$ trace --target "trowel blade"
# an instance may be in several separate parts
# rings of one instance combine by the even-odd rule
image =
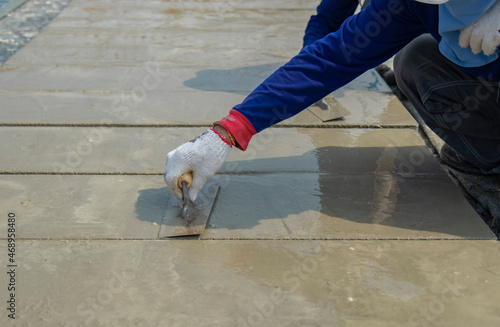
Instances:
[[[188,208],[184,208],[189,210],[188,219],[184,219],[182,212],[183,207],[183,203],[170,193],[167,200],[167,206],[163,217],[158,236],[160,238],[166,238],[182,236],[199,235],[203,233],[209,220],[213,205],[217,196],[219,188],[219,180],[214,179],[207,182],[194,203]]]
[[[308,110],[318,117],[324,122],[325,122],[341,118],[351,114],[347,109],[334,98],[332,94],[330,94],[325,97],[319,101],[309,107]]]

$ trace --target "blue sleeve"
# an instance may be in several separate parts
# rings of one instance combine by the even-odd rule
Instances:
[[[317,8],[317,15],[312,15],[306,28],[303,40],[303,47],[308,46],[318,40],[330,33],[338,30],[343,22],[349,17],[353,15],[358,4],[358,0],[322,0],[320,4]]]
[[[411,8],[411,0],[374,0],[358,14],[347,19],[338,31],[330,34],[304,49],[296,56],[275,72],[261,84],[240,104],[233,108],[244,115],[258,132],[279,122],[295,115],[323,97],[348,83],[367,70],[374,67],[390,58],[413,39],[426,32],[425,28]]]

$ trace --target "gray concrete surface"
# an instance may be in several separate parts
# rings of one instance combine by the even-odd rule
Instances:
[[[199,70],[198,68],[183,68],[171,67],[170,63],[147,63],[139,67],[134,66],[104,65],[100,67],[79,67],[74,65],[55,68],[48,64],[27,68],[32,62],[28,57],[22,59],[19,67],[11,66],[9,61],[1,71],[5,79],[0,80],[0,88],[9,104],[3,124],[49,123],[70,124],[98,124],[104,122],[115,124],[135,124],[164,125],[195,124],[210,126],[212,122],[227,114],[227,109],[238,103],[280,65],[274,64],[228,69]],[[370,70],[347,86],[334,92],[336,99],[352,113],[341,120],[324,123],[316,116],[307,110],[285,121],[281,125],[297,125],[301,126],[328,125],[354,127],[382,126],[387,127],[417,127],[415,121],[374,70]],[[19,102],[23,102],[23,111],[15,110]]]
[[[233,239],[495,239],[493,235],[463,198],[446,176],[406,177],[386,173],[380,174],[332,174],[297,172],[284,173],[229,175],[217,175],[221,183],[221,189],[211,216],[209,230],[200,238]],[[170,194],[161,176],[79,175],[8,175],[3,177],[1,183],[3,195],[0,206],[4,211],[11,211],[24,218],[18,222],[18,237],[28,239],[153,239],[157,237],[159,228]],[[5,223],[0,229],[5,236],[8,228]]]
[[[280,128],[272,128],[256,135],[245,152],[236,150],[232,151],[221,169],[221,173],[294,172],[358,173],[389,172],[403,175],[426,174],[431,175],[444,173],[419,136],[417,132],[412,129]],[[175,128],[116,127],[43,127],[39,126],[23,127],[4,127],[0,128],[0,138],[9,141],[0,143],[0,152],[7,152],[14,147],[17,155],[0,157],[0,171],[8,173],[25,172],[50,173],[134,173],[163,174],[167,149],[172,149],[204,132],[207,127]]]
[[[500,322],[496,300],[500,291],[498,281],[498,263],[490,260],[499,256],[500,252],[496,241],[468,241],[464,243],[451,241],[170,241],[25,241],[18,254],[23,257],[23,285],[18,294],[23,303],[17,322],[20,326],[225,326],[426,326],[497,326]],[[13,324],[0,315],[3,327]]]
[[[279,66],[299,51],[304,28],[317,3],[303,0],[118,1],[114,0],[86,1],[74,0],[31,41],[0,68],[0,139],[0,212],[5,221],[0,226],[0,237],[6,245],[9,212],[17,216],[17,320],[8,318],[6,309],[0,315],[1,326],[472,326],[499,326],[500,320],[497,303],[499,279],[497,259],[500,249],[495,237],[439,165],[416,130],[418,124],[373,70],[333,94],[352,114],[339,121],[325,123],[307,111],[257,135],[246,152],[233,150],[218,175],[220,191],[204,235],[176,240],[157,239],[170,194],[162,178],[166,152],[202,133]],[[8,301],[9,274],[1,274],[0,299]],[[20,10],[0,23],[11,27]],[[6,246],[0,261],[5,269],[9,265]]]

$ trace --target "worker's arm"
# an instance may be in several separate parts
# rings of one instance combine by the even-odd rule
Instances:
[[[312,16],[311,17],[307,25],[303,39],[303,47],[305,47],[324,37],[328,34],[337,31],[345,20],[349,17],[353,15],[358,4],[358,0],[322,0],[317,9],[317,14]]]
[[[274,73],[260,85],[240,104],[234,107],[230,114],[215,124],[226,130],[238,148],[245,150],[252,136],[258,132],[294,115],[338,88],[346,84],[370,68],[374,67],[388,59],[413,39],[426,31],[420,21],[408,6],[414,6],[411,0],[374,0],[360,13],[347,19],[339,31],[330,34],[304,49],[289,62]],[[178,195],[177,179],[187,171],[193,171],[193,182],[199,189],[220,167],[228,154],[230,147],[220,136],[215,137],[213,131],[209,131],[196,140],[189,142],[168,154],[165,179],[171,190]]]
[[[234,134],[240,125],[246,126],[250,124],[257,133],[269,127],[295,115],[323,97],[350,82],[364,72],[386,61],[412,40],[427,31],[413,11],[413,5],[423,5],[409,0],[374,0],[363,11],[347,19],[339,31],[330,34],[306,48],[274,73],[261,84],[240,104],[234,107],[228,119],[223,121],[222,126]],[[250,139],[236,137],[237,141],[244,148]],[[429,14],[437,15],[437,7],[428,5]],[[423,14],[421,9],[418,14]]]

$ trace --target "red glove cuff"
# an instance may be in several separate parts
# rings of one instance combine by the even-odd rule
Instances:
[[[234,138],[236,142],[235,146],[240,149],[244,151],[246,150],[251,139],[253,135],[257,133],[253,126],[244,115],[237,111],[231,108],[229,115],[214,123],[214,125],[219,125],[228,131]]]

